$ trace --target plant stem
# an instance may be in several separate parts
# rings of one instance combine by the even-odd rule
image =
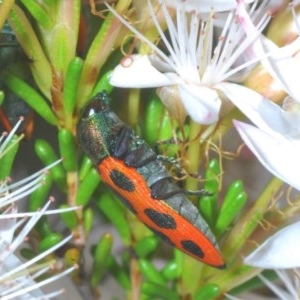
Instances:
[[[236,259],[237,255],[248,240],[249,237],[259,224],[268,208],[269,205],[276,192],[282,187],[283,183],[282,181],[275,177],[269,182],[269,183],[259,197],[239,220],[239,221],[230,232],[223,247],[222,251],[227,261],[230,262]]]
[[[190,127],[190,137],[189,141],[190,143],[188,148],[187,155],[189,166],[189,170],[187,171],[191,174],[196,174],[199,172],[200,152],[201,148],[199,140],[199,135],[201,127],[202,126],[196,123],[191,120]],[[189,176],[186,181],[186,189],[189,190],[197,190],[198,188],[198,184],[197,180],[196,180],[190,176]]]

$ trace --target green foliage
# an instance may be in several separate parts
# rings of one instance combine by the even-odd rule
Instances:
[[[96,287],[99,283],[103,275],[106,270],[111,254],[111,250],[113,241],[112,236],[109,234],[104,234],[100,239],[96,247],[95,253],[94,256],[94,262],[93,269],[91,277],[91,284],[93,288],[97,288]]]

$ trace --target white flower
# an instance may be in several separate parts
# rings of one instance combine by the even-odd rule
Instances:
[[[300,152],[299,128],[296,122],[294,124],[290,121],[297,118],[291,113],[290,119],[288,113],[279,106],[253,91],[246,91],[236,86],[236,92],[240,95],[237,99],[233,93],[232,102],[236,99],[235,103],[243,113],[247,115],[250,119],[257,127],[238,121],[234,121],[234,125],[244,142],[259,160],[266,169],[279,178],[294,187],[300,190],[300,182],[298,174],[300,167],[299,150]]]
[[[42,184],[45,173],[51,167],[60,162],[58,161],[44,169],[18,182],[9,185],[7,181],[0,182],[0,285],[0,296],[1,300],[16,299],[49,299],[55,297],[62,292],[62,290],[46,295],[41,291],[40,287],[58,279],[73,271],[75,267],[70,268],[61,273],[39,282],[34,281],[43,275],[55,266],[55,261],[41,261],[47,256],[68,242],[73,237],[70,235],[59,243],[28,261],[23,263],[16,253],[19,246],[23,244],[28,234],[42,216],[48,214],[60,213],[71,210],[77,209],[77,207],[55,210],[51,211],[47,210],[52,200],[48,201],[41,210],[34,212],[19,213],[17,207],[17,202],[34,191]],[[0,141],[0,165],[1,159],[9,149],[13,135],[21,121],[15,127],[5,140],[3,135]]]
[[[256,27],[251,23],[250,27],[245,30],[251,19],[246,10],[242,1],[238,1],[236,11],[229,12],[221,35],[215,48],[213,44],[214,22],[217,17],[213,12],[207,21],[202,21],[197,11],[186,12],[185,1],[177,0],[176,5],[176,17],[174,22],[164,1],[158,1],[161,5],[161,10],[167,25],[170,38],[167,37],[160,25],[150,0],[148,0],[150,14],[162,41],[170,55],[166,54],[122,18],[111,8],[110,9],[139,39],[147,44],[154,53],[150,55],[133,55],[124,59],[122,63],[114,70],[111,79],[111,84],[115,86],[140,88],[149,87],[169,87],[176,86],[181,100],[186,111],[196,123],[211,124],[218,121],[221,105],[229,104],[221,98],[220,89],[230,101],[227,90],[231,90],[231,86],[236,86],[233,82],[240,81],[251,66],[258,61],[255,55],[257,44],[254,43],[269,20],[269,16],[265,14],[257,23]],[[263,13],[259,11],[252,10],[251,15],[255,20]],[[173,102],[162,99],[164,103],[168,102],[169,110]],[[260,8],[264,9],[265,5],[261,4]]]
[[[295,121],[300,116],[296,113],[285,111],[277,105],[254,92],[248,93],[241,91],[240,96],[244,102],[237,100],[236,104],[251,120],[257,127],[238,121],[234,121],[234,125],[245,143],[255,155],[266,169],[279,178],[294,187],[300,190],[300,181],[298,176],[298,172],[300,168],[300,162],[299,155],[300,151],[299,128],[299,122]]]
[[[257,127],[237,121],[233,123],[245,143],[256,156],[266,169],[279,178],[299,190],[300,190],[300,180],[298,174],[300,167],[300,161],[299,157],[300,149],[300,95],[298,75],[300,68],[300,62],[299,58],[290,55],[300,50],[300,40],[299,38],[289,45],[280,49],[269,41],[265,40],[264,46],[275,54],[269,58],[269,71],[289,95],[284,101],[282,107],[276,104],[253,91],[246,91],[239,86],[231,87],[231,90],[227,90],[227,94],[231,100]]]
[[[257,268],[266,269],[274,269],[285,288],[280,287],[261,275],[259,275],[260,279],[279,297],[276,299],[290,300],[299,299],[300,297],[299,293],[300,289],[299,281],[300,277],[299,269],[300,265],[300,242],[299,238],[300,222],[296,222],[283,228],[270,237],[254,251],[244,259],[244,263]]]
[[[276,131],[268,130],[261,130],[258,128],[239,121],[235,121],[234,124],[244,142],[259,160],[265,168],[277,177],[300,191],[300,180],[298,176],[299,174],[300,162],[299,157],[300,145],[300,141],[277,133]]]
[[[26,262],[22,262],[15,253],[17,248],[24,243],[24,240],[29,232],[40,218],[47,213],[46,211],[51,201],[48,201],[44,207],[38,212],[23,214],[18,215],[16,208],[10,207],[1,215],[0,222],[0,296],[1,300],[16,299],[42,299],[54,297],[63,292],[63,290],[55,292],[51,295],[45,295],[40,289],[41,286],[48,284],[66,275],[74,270],[74,267],[70,268],[65,271],[39,282],[34,281],[50,270],[56,265],[54,261],[41,263],[44,258],[71,240],[72,236],[69,236],[56,245]],[[16,219],[24,215],[27,216],[19,221]],[[59,213],[64,211],[57,210],[50,213]]]
[[[287,226],[280,230],[272,236],[270,237],[262,244],[248,256],[244,260],[245,264],[260,268],[267,269],[287,269],[296,268],[300,267],[300,241],[299,237],[300,227],[300,221],[295,223]]]

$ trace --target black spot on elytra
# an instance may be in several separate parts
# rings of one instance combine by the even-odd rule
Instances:
[[[152,232],[153,230],[153,233],[165,242],[170,245],[174,247],[175,245],[170,239],[170,238],[161,232],[154,229],[148,226],[148,227]]]
[[[129,178],[123,173],[116,169],[112,169],[110,173],[110,177],[114,184],[123,190],[130,192],[132,192],[135,190],[135,186],[131,179]]]
[[[150,209],[145,209],[145,213],[155,224],[161,228],[170,229],[176,229],[177,226],[175,221],[173,217],[171,215],[163,213],[161,213],[153,209],[148,208]]]
[[[200,258],[202,258],[204,257],[204,253],[200,247],[192,241],[190,240],[183,240],[182,239],[181,244],[186,251]]]

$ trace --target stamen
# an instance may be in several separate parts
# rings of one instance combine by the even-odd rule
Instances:
[[[295,283],[293,283],[292,278],[297,277],[292,274],[292,275],[288,273],[290,271],[280,270],[276,270],[276,272],[278,276],[281,280],[293,299],[298,299],[298,294]],[[287,295],[286,294],[284,299],[287,299]],[[288,298],[290,298],[289,296]]]
[[[37,214],[32,217],[31,217],[20,233],[19,233],[15,239],[11,244],[11,252],[14,252],[17,247],[23,242],[24,238],[25,238],[36,223],[43,215],[51,203],[51,201],[48,201],[40,211],[36,213]]]
[[[174,65],[170,58],[154,44],[147,39],[144,35],[137,30],[124,19],[106,2],[104,2],[104,3],[111,13],[124,25],[137,36],[140,40],[144,42],[155,52],[167,63],[171,66],[174,67]],[[153,20],[154,22],[156,21],[154,20]]]
[[[179,49],[175,46],[177,45],[176,40],[177,38],[178,40],[176,29],[174,25],[171,17],[164,3],[160,2],[162,11],[164,15],[168,28],[170,28],[170,35],[172,43],[170,44],[161,27],[159,23],[157,18],[150,0],[148,0],[148,5],[150,14],[154,23],[159,34],[170,54],[171,58],[169,57],[157,47],[154,50],[159,56],[175,70],[176,70],[176,58],[175,60],[173,59],[177,57],[177,54],[175,54],[179,52]]]
[[[28,195],[38,188],[43,184],[42,180],[43,180],[45,172],[46,172],[51,168],[61,162],[61,158],[60,160],[56,161],[45,168],[19,181],[6,187],[6,189],[12,190],[16,190],[12,192],[5,195],[0,198],[0,207],[2,207],[10,204],[19,200],[24,197]],[[2,186],[0,188],[0,194],[4,194],[4,190],[1,190]]]
[[[200,21],[199,17],[196,12],[194,14],[193,12],[191,16],[190,29],[189,27],[190,32],[187,43],[188,47],[187,48],[189,58],[190,56],[190,61],[193,66],[197,66],[198,67],[197,53],[198,47],[198,42],[200,38],[199,35],[200,32],[199,31],[201,21]]]
[[[5,148],[10,141],[13,136],[17,130],[23,120],[23,118],[20,118],[19,120],[9,134],[6,138],[4,142],[1,144],[0,145],[0,153],[2,153]]]
[[[32,291],[50,283],[57,280],[70,273],[74,271],[77,267],[75,266],[68,269],[63,272],[49,278],[33,285],[29,286],[28,287],[9,295],[2,297],[1,296],[1,300],[8,300],[13,299],[21,295],[24,295]]]
[[[37,212],[25,212],[23,213],[16,213],[4,214],[0,215],[0,220],[4,219],[13,218],[19,218],[30,217],[34,216]],[[76,210],[82,207],[78,206],[74,206],[72,207],[64,208],[60,209],[50,210],[45,211],[44,215],[51,215],[56,214],[63,213]]]
[[[44,300],[45,298],[48,299],[56,298],[60,295],[66,292],[67,291],[63,288],[64,289],[61,289],[57,291],[50,293],[46,294],[42,297],[40,298],[35,299],[37,300]]]
[[[54,246],[47,250],[30,260],[24,263],[10,271],[4,274],[0,277],[0,282],[4,281],[6,279],[11,277],[15,274],[20,272],[25,269],[33,265],[37,262],[41,260],[45,257],[52,253],[57,249],[61,247],[61,246],[65,244],[73,238],[73,235],[70,235],[64,239],[60,242]]]
[[[3,296],[8,295],[23,288],[25,286],[27,286],[35,282],[32,281],[45,273],[50,270],[50,265],[49,265],[46,267],[41,269],[37,272],[33,274],[29,274],[24,272],[16,275],[18,275],[13,278],[22,278],[19,280],[15,280],[13,285],[10,287],[1,292],[1,300]],[[7,282],[1,283],[1,285],[9,285],[12,283],[10,277]]]
[[[227,55],[228,51],[227,47],[232,46],[232,43],[228,42],[227,43],[228,39],[225,37],[228,37],[227,32],[230,27],[232,31],[232,25],[233,13],[230,13],[227,18],[223,30],[221,34],[221,37],[218,42],[216,47],[215,48],[213,57],[210,64],[215,74],[220,74],[220,69],[222,68],[222,64],[226,61],[225,55]]]
[[[262,22],[261,27],[257,28],[257,30],[248,37],[245,39],[243,41],[229,57],[227,61],[223,62],[222,61],[221,67],[219,70],[219,81],[223,81],[227,78],[231,77],[232,76],[241,70],[246,68],[249,66],[254,65],[254,64],[271,55],[273,53],[261,53],[261,56],[250,60],[232,69],[230,68],[234,63],[238,57],[242,55],[254,42],[259,36],[264,27],[266,26],[269,20],[269,19],[268,15],[264,18],[264,22]]]
[[[40,170],[25,178],[15,183],[10,185],[10,188],[13,189],[21,185],[22,185],[36,177],[41,176],[39,175],[44,174],[50,169],[61,162],[63,160],[61,159],[58,160],[52,163],[46,167]]]

